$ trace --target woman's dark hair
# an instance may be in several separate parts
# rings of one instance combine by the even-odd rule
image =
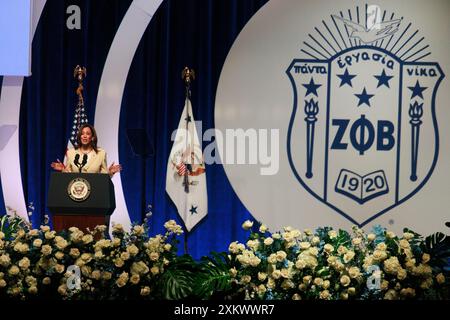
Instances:
[[[77,149],[80,148],[82,144],[81,141],[82,130],[85,128],[89,128],[91,131],[92,135],[91,146],[96,153],[98,152],[97,143],[97,136],[95,128],[92,125],[88,124],[84,124],[80,126],[80,127],[77,134]]]

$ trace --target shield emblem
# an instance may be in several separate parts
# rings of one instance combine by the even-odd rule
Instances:
[[[355,224],[361,227],[415,195],[426,183],[432,174],[438,158],[439,148],[438,126],[435,111],[435,101],[437,90],[444,75],[438,63],[416,62],[405,62],[385,49],[369,45],[348,48],[326,60],[310,59],[294,59],[286,72],[293,86],[294,103],[288,131],[287,144],[288,159],[293,173],[303,188]]]

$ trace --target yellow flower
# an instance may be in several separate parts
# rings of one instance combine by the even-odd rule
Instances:
[[[55,238],[55,236],[56,232],[54,231],[46,231],[44,235],[47,240],[51,240],[51,239]]]
[[[292,296],[292,300],[301,300],[301,296],[297,293]]]
[[[407,276],[407,271],[405,269],[401,268],[398,271],[397,275],[397,279],[400,280],[404,280]]]
[[[276,269],[272,272],[271,277],[274,279],[279,279],[281,276],[281,271]]]
[[[170,251],[172,247],[172,245],[167,243],[167,244],[164,245],[164,250],[166,251]]]
[[[362,241],[362,239],[358,237],[359,238],[356,238],[352,239],[352,244],[356,246],[360,245]]]
[[[129,259],[130,258],[130,254],[127,249],[127,252],[123,252],[120,254],[120,258],[125,261]]]
[[[304,231],[305,235],[310,236],[313,234],[311,230],[312,229],[304,229]]]
[[[343,254],[344,254],[349,250],[344,246],[340,245],[338,248],[337,252],[342,255]]]
[[[98,280],[101,278],[101,271],[96,269],[97,270],[92,271],[91,276],[93,279]]]
[[[56,236],[54,242],[55,240],[55,244],[58,249],[61,250],[65,249],[67,247],[68,243],[65,239],[60,236]]]
[[[45,285],[49,285],[51,282],[51,278],[49,277],[45,277],[44,279],[43,277],[42,283]]]
[[[288,290],[294,288],[295,286],[295,285],[291,280],[287,279],[286,279],[282,282],[281,286],[284,290]]]
[[[265,281],[266,277],[267,279],[267,274],[263,272],[258,272],[258,279],[261,281]]]
[[[311,247],[311,244],[308,242],[300,242],[299,245],[300,249],[305,250]]]
[[[300,291],[306,291],[307,289],[307,285],[306,285],[303,283],[299,285],[298,288]]]
[[[262,224],[259,229],[260,233],[264,234],[268,229],[267,226],[266,226],[263,224]]]
[[[340,279],[340,283],[345,287],[346,287],[350,284],[351,280],[349,276],[345,275],[343,275]]]
[[[330,281],[329,280],[325,280],[323,283],[322,287],[325,289],[328,289],[330,286]]]
[[[151,252],[149,256],[150,260],[152,261],[156,261],[158,260],[160,255],[159,254],[158,252]]]
[[[28,292],[33,295],[37,294],[38,290],[36,286],[32,286],[28,288]]]
[[[415,289],[411,288],[405,288],[400,291],[400,295],[404,297],[411,297],[409,298],[415,297],[416,293],[415,294]]]
[[[291,273],[289,269],[283,268],[281,271],[281,276],[284,278],[289,278],[291,277]]]
[[[330,244],[325,244],[324,248],[325,252],[330,253],[334,251],[334,247]]]
[[[264,243],[266,246],[270,246],[274,241],[271,237],[269,237],[265,239],[264,242]]]
[[[426,263],[430,261],[430,255],[426,253],[425,252],[422,256],[422,263],[426,264]]]
[[[59,260],[63,259],[64,257],[64,253],[59,251],[55,253],[55,258]]]
[[[0,288],[2,288],[6,287],[7,284],[5,280],[4,279],[0,279]]]
[[[116,281],[116,283],[118,287],[122,287],[125,286],[129,279],[128,273],[124,272],[122,272],[122,273]]]
[[[427,279],[423,281],[420,285],[421,288],[425,290],[430,288],[431,287],[433,283],[433,279],[431,278],[427,278]]]
[[[16,251],[23,254],[28,252],[29,251],[29,247],[28,244],[19,242],[18,243],[14,245],[14,251]]]
[[[243,275],[241,278],[241,282],[242,284],[246,284],[250,283],[251,279],[251,276],[249,275]]]
[[[135,285],[139,283],[140,279],[140,276],[137,274],[133,274],[130,279],[130,282]]]
[[[231,277],[234,278],[236,277],[237,273],[237,269],[234,267],[230,269],[229,272]]]
[[[349,293],[343,292],[340,294],[340,299],[344,300],[348,300],[349,295],[347,294]]]
[[[159,268],[157,266],[153,266],[150,270],[150,271],[153,275],[157,275],[159,272]]]
[[[391,290],[388,290],[384,296],[384,299],[387,300],[397,300],[398,298],[398,293],[393,289],[389,289]]]
[[[255,240],[251,240],[247,241],[247,247],[254,251],[256,251],[258,248],[260,243],[259,242],[256,238]]]
[[[314,284],[320,287],[321,286],[323,285],[323,279],[321,278],[315,278],[314,280]]]
[[[324,291],[320,292],[320,296],[319,294],[320,299],[325,299],[325,300],[330,298],[331,296],[328,290],[322,290]]]
[[[409,249],[410,247],[410,246],[409,242],[405,239],[401,239],[399,242],[399,246],[403,249]]]
[[[328,232],[328,237],[329,235],[330,239],[333,239],[337,237],[337,232],[334,230],[332,230]]]
[[[439,273],[436,277],[436,282],[437,280],[438,284],[444,284],[446,279],[445,280],[445,276],[441,273]]]
[[[302,282],[306,285],[309,285],[312,279],[312,276],[304,276],[302,280],[304,281]]]
[[[93,236],[90,234],[86,234],[88,235],[84,235],[82,238],[82,240],[84,244],[88,244],[92,242],[93,242]]]
[[[320,242],[320,238],[318,236],[314,236],[311,240],[311,244],[314,245],[318,245]]]
[[[124,265],[124,261],[120,258],[116,258],[114,261],[115,266],[119,268],[120,268]]]
[[[111,230],[115,233],[122,233],[124,232],[124,228],[123,228],[122,224],[114,224],[112,229],[114,230]]]
[[[286,252],[282,251],[277,251],[276,255],[276,259],[278,262],[282,262],[286,259],[287,255]]]
[[[380,250],[376,250],[374,251],[372,256],[374,260],[378,262],[381,261],[382,261],[387,258],[387,253],[384,251]]]
[[[151,291],[150,287],[146,286],[145,286],[141,288],[140,295],[143,296],[147,296],[149,295]]]
[[[389,274],[393,274],[393,275],[397,274],[397,273],[401,267],[399,261],[397,257],[390,257],[390,258],[384,261],[384,271]]]
[[[29,268],[30,264],[30,260],[26,257],[25,257],[21,259],[18,264],[21,269],[23,270],[27,270]]]
[[[133,227],[133,233],[138,236],[139,236],[143,235],[145,231],[144,227],[140,225],[137,225]]]
[[[166,222],[166,224],[164,225],[169,232],[179,235],[183,233],[183,230],[181,226],[177,225],[175,221],[173,220],[169,220],[171,221]]]
[[[411,240],[414,236],[414,234],[408,232],[404,232],[406,233],[403,233],[403,238],[407,240]]]
[[[387,245],[383,242],[382,242],[378,244],[377,243],[376,249],[381,251],[385,251],[387,249]]]
[[[144,275],[148,273],[149,271],[149,269],[147,265],[142,261],[137,261],[139,262],[134,262],[131,267],[131,273],[133,274]]]
[[[380,287],[381,290],[383,291],[387,290],[389,286],[389,282],[386,280],[382,280]]]
[[[247,220],[242,224],[242,228],[245,230],[248,230],[252,228],[253,224],[253,222],[249,220]]]
[[[353,259],[355,255],[355,252],[353,251],[347,251],[349,252],[345,253],[343,259],[345,263],[347,263]]]
[[[14,276],[18,274],[19,274],[20,270],[16,265],[12,265],[8,271],[8,274],[12,276]]]
[[[376,236],[376,235],[372,233],[370,234],[368,234],[367,239],[370,243],[372,241],[375,240]]]
[[[9,265],[11,262],[11,260],[8,254],[2,254],[0,257],[0,265],[4,267],[10,266]]]
[[[355,295],[356,293],[356,289],[353,287],[349,287],[347,291],[349,295]]]
[[[71,248],[69,254],[72,258],[76,258],[79,257],[80,253],[79,249],[77,248]]]
[[[361,275],[360,271],[358,267],[350,267],[348,271],[350,278],[354,279],[360,276]]]
[[[102,279],[106,280],[110,280],[112,277],[112,273],[107,271],[105,272],[103,272],[102,277]]]
[[[274,233],[273,235],[272,233],[272,238],[277,240],[281,238],[281,235],[278,233]]]
[[[43,247],[42,245],[41,252],[44,256],[47,256],[51,254],[52,253],[52,249],[50,245],[44,245]]]
[[[0,240],[4,239],[5,238],[5,234],[2,232],[0,232]]]
[[[300,270],[304,269],[307,265],[305,261],[302,259],[298,259],[295,264],[296,268]]]
[[[276,287],[276,283],[274,279],[270,277],[269,276],[266,287],[270,289],[274,289]]]
[[[50,227],[48,226],[40,226],[41,231],[45,233],[46,232],[50,231]]]
[[[81,258],[84,262],[89,263],[92,259],[92,254],[87,253],[83,253],[81,256]]]
[[[236,241],[231,243],[230,242],[229,248],[229,252],[236,254],[245,249],[245,246]]]
[[[35,229],[33,229],[29,231],[28,234],[29,236],[34,237],[39,235],[39,230]]]
[[[386,233],[386,237],[392,239],[396,237],[395,233],[390,231]]]

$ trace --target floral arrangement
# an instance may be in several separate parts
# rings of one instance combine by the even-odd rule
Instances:
[[[314,232],[310,230],[300,231],[287,226],[284,231],[270,234],[265,226],[261,225],[254,231],[253,222],[245,221],[243,228],[252,232],[246,244],[234,242],[229,245],[229,263],[232,280],[248,299],[323,299],[328,300],[347,299],[449,299],[448,275],[449,239],[442,234],[438,234],[425,240],[418,234],[406,229],[400,237],[377,226],[372,233],[367,234],[362,230],[354,226],[351,234],[345,231],[328,228],[320,228]],[[436,255],[433,260],[433,249]]]
[[[190,255],[177,255],[177,236],[183,232],[181,227],[172,220],[165,223],[166,233],[148,237],[147,218],[142,225],[134,224],[130,232],[125,232],[121,225],[114,225],[111,240],[107,236],[105,226],[98,226],[93,230],[84,232],[75,227],[59,233],[51,230],[47,219],[39,229],[32,229],[30,224],[17,217],[4,216],[0,221],[0,299],[70,299],[75,300],[126,299],[253,299],[258,300],[285,299],[330,300],[345,299],[449,299],[449,274],[450,240],[445,235],[438,233],[424,239],[418,234],[406,229],[401,237],[380,227],[376,227],[372,233],[366,234],[355,226],[352,233],[327,227],[302,232],[287,226],[282,232],[270,233],[266,226],[247,221],[242,226],[251,233],[246,244],[234,242],[229,245],[229,252],[213,253],[197,262]]]
[[[120,224],[114,225],[111,239],[106,238],[106,226],[97,226],[94,230],[85,233],[75,227],[58,234],[45,224],[38,229],[31,229],[30,225],[15,217],[2,221],[0,235],[0,298],[15,297],[22,299],[52,297],[67,299],[100,299],[157,297],[159,293],[151,291],[156,287],[164,287],[159,284],[170,263],[177,255],[176,244],[176,236],[183,232],[181,227],[172,220],[165,224],[167,233],[148,238],[145,225],[133,225],[131,233],[126,233]]]

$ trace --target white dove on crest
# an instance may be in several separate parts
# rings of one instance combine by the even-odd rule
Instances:
[[[365,29],[365,27],[354,22],[335,15],[332,16],[344,22],[346,26],[353,30],[352,31],[349,37],[361,40],[364,43],[368,44],[392,35],[397,32],[402,19],[391,20],[391,21],[373,23],[370,28]]]

